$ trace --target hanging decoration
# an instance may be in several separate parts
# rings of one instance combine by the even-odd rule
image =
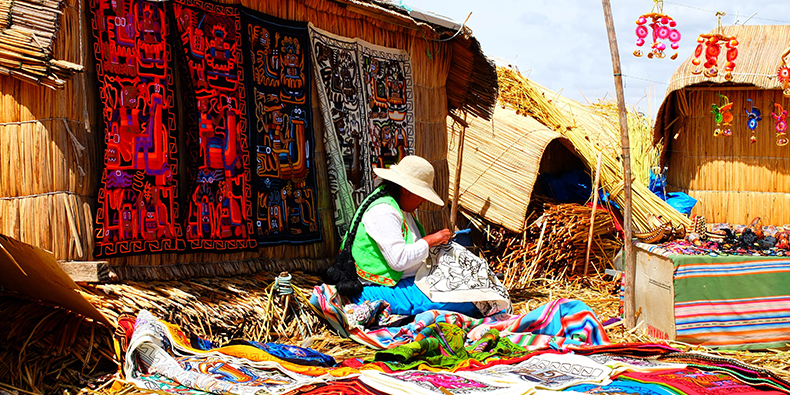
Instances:
[[[750,104],[750,109],[745,111],[747,118],[747,127],[751,130],[752,134],[750,137],[750,142],[753,143],[757,142],[755,131],[758,125],[758,121],[762,120],[760,110],[754,107],[751,99],[746,99]]]
[[[777,71],[777,76],[778,80],[782,85],[782,89],[784,97],[790,97],[790,68],[787,64],[785,59],[790,53],[790,46],[784,51],[784,52],[781,58],[781,64]]]
[[[717,124],[714,133],[714,137],[727,136],[731,136],[732,132],[730,126],[734,116],[730,113],[733,105],[726,96],[719,94],[719,95],[723,100],[723,105],[719,106],[715,103],[711,104],[712,110],[711,112],[714,114],[714,119]]]
[[[663,59],[666,55],[664,52],[668,46],[661,40],[668,40],[671,42],[670,47],[674,50],[678,50],[681,37],[680,32],[675,28],[677,24],[671,17],[663,13],[663,0],[654,0],[654,6],[650,13],[643,14],[636,21],[637,26],[636,31],[637,38],[636,43],[637,47],[642,47],[646,42],[645,40],[648,36],[650,32],[648,27],[652,28],[652,42],[650,52],[646,53],[648,58],[655,58]],[[634,51],[634,55],[638,57],[643,56],[642,50],[638,49]],[[678,57],[678,53],[676,52],[669,58],[674,60]]]
[[[719,73],[718,58],[722,51],[722,44],[726,49],[726,62],[724,66],[724,78],[728,81],[732,80],[732,72],[736,66],[735,61],[738,55],[738,51],[737,47],[739,43],[736,36],[728,36],[724,35],[721,23],[721,17],[727,15],[723,12],[717,12],[718,23],[714,33],[701,34],[697,39],[698,45],[695,51],[695,59],[691,61],[696,67],[691,73],[696,74],[703,73],[705,77],[712,78],[716,77]],[[702,56],[705,60],[703,65],[701,58]],[[698,67],[702,64],[702,68]]]
[[[776,137],[777,138],[776,143],[779,146],[783,146],[787,145],[789,141],[786,135],[787,127],[786,116],[787,118],[787,111],[783,109],[782,105],[778,103],[774,103],[774,111],[772,114],[775,123]]]

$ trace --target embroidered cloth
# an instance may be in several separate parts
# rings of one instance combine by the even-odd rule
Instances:
[[[246,87],[250,124],[250,139],[254,156],[254,184],[252,193],[254,217],[256,222],[256,235],[259,245],[290,243],[309,243],[321,240],[321,229],[318,218],[316,178],[310,90],[312,78],[310,67],[307,23],[283,20],[242,8],[242,39],[246,70]]]
[[[172,74],[169,64],[168,23],[164,3],[144,0],[91,0],[90,5],[93,15],[92,23],[95,40],[96,67],[105,128],[104,133],[105,148],[101,183],[98,197],[95,255],[99,257],[182,250],[186,247],[179,222],[177,173],[178,169]]]
[[[335,205],[335,222],[340,234],[344,234],[350,225],[356,207],[374,188],[373,167],[387,167],[414,151],[414,112],[411,63],[408,52],[374,45],[359,39],[351,39],[334,35],[310,25],[311,52],[323,115],[330,187]]]
[[[196,0],[175,0],[173,7],[182,55],[184,106],[187,113],[186,142],[189,152],[188,166],[190,183],[185,199],[187,216],[185,227],[186,238],[189,248],[217,251],[255,248],[257,244],[253,232],[251,197],[251,185],[246,96],[242,66],[240,19],[238,8]]]
[[[415,285],[434,302],[472,302],[485,317],[511,308],[509,295],[507,289],[503,286],[490,268],[486,260],[475,255],[455,241],[431,248],[426,265],[422,266],[415,277]]]

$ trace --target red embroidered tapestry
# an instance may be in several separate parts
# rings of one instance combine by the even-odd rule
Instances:
[[[98,200],[95,255],[101,257],[122,254],[183,250],[185,245],[178,219],[177,187],[176,126],[173,110],[172,74],[168,65],[169,49],[167,44],[168,24],[164,7],[166,3],[141,0],[92,0],[94,46],[105,130],[104,166]]]
[[[257,246],[253,230],[250,182],[251,178],[247,133],[247,108],[242,65],[240,20],[238,8],[194,0],[175,0],[173,7],[182,50],[184,105],[188,122],[186,131],[189,154],[189,193],[185,200],[188,207],[185,228],[186,241],[191,249],[223,250],[249,249]]]
[[[286,21],[244,9],[242,13],[243,39],[247,80],[248,101],[250,110],[251,136],[250,140],[255,148],[256,162],[253,193],[258,244],[263,245],[287,243],[308,243],[322,240],[317,210],[317,192],[315,176],[314,147],[310,94],[311,80],[309,56],[309,42],[306,23]]]

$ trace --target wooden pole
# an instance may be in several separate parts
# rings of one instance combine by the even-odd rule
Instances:
[[[625,268],[625,287],[624,304],[625,324],[628,329],[635,327],[635,275],[636,263],[633,258],[632,227],[632,208],[631,201],[632,193],[631,184],[632,180],[631,171],[630,146],[626,111],[622,79],[621,67],[614,24],[609,0],[602,0],[602,4],[605,18],[612,61],[620,124],[624,183],[624,205],[623,210],[625,238],[624,242]]]
[[[599,150],[597,156],[597,160],[593,186],[593,201],[590,222],[590,227],[588,235],[584,271],[584,276],[587,276],[588,272],[591,247],[593,237],[595,220],[596,209],[597,209],[599,193],[598,193],[600,178],[600,174],[602,158],[602,151]]]
[[[457,221],[458,202],[459,198],[461,174],[461,169],[463,160],[463,156],[465,136],[465,132],[468,125],[463,121],[458,144],[458,149],[455,173],[454,187],[450,219],[450,231],[455,232],[455,228]]]

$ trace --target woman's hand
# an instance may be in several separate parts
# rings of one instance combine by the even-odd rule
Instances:
[[[447,243],[452,239],[452,233],[446,228],[439,231],[423,237],[424,240],[428,243],[429,247],[433,247],[439,245]]]

